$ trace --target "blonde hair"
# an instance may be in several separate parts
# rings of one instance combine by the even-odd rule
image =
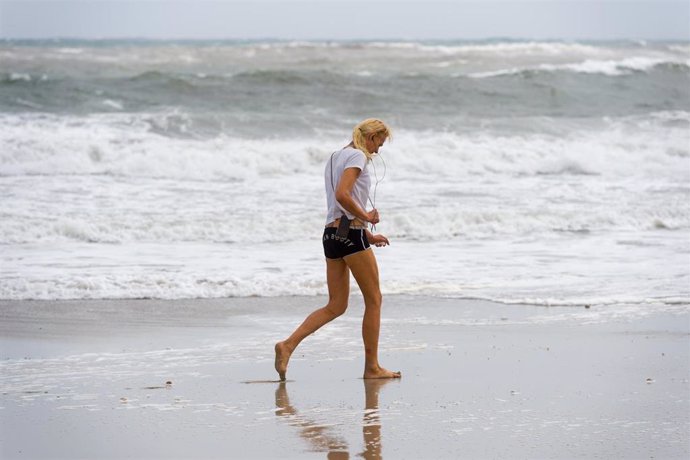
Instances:
[[[391,132],[388,126],[381,120],[373,118],[369,118],[358,123],[353,130],[353,143],[355,147],[363,152],[368,159],[372,158],[373,154],[366,149],[366,138],[371,135],[375,135],[384,134],[386,139],[391,138]]]

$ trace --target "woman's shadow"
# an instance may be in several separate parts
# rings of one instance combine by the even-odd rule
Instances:
[[[327,459],[349,459],[350,455],[346,439],[334,432],[334,428],[309,419],[299,414],[297,410],[290,404],[286,382],[280,382],[275,393],[276,415],[287,419],[289,424],[300,428],[299,435],[311,445],[311,450],[318,452],[327,452]],[[380,389],[393,379],[364,379],[365,399],[365,406],[362,425],[363,438],[365,450],[357,455],[368,460],[382,459],[381,426],[378,402]]]

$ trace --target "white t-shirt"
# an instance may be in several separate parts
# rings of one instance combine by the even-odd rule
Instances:
[[[352,147],[347,147],[334,153],[327,161],[325,169],[325,183],[327,206],[327,214],[326,223],[330,223],[344,214],[350,219],[354,219],[355,216],[346,211],[337,201],[335,197],[335,190],[345,169],[352,168],[359,168],[361,172],[356,181],[353,187],[351,195],[354,200],[362,209],[366,211],[366,204],[368,200],[371,183],[370,175],[367,167],[368,161],[364,153],[361,151]],[[331,171],[331,159],[333,168]]]

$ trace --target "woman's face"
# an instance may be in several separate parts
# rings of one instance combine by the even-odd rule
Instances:
[[[368,151],[372,153],[378,153],[379,148],[385,143],[386,137],[384,133],[377,133],[366,139],[366,146]]]

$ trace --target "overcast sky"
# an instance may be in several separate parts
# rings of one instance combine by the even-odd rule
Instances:
[[[522,0],[460,0],[440,2],[378,0],[374,1],[350,0],[293,1],[259,0],[245,2],[229,0],[145,1],[101,1],[97,0],[67,1],[0,0],[0,37],[5,38],[119,38],[258,39],[262,38],[299,39],[473,39],[496,37],[531,39],[671,39],[690,40],[690,0],[642,0],[638,1],[596,0],[565,1],[561,0],[526,1]]]

